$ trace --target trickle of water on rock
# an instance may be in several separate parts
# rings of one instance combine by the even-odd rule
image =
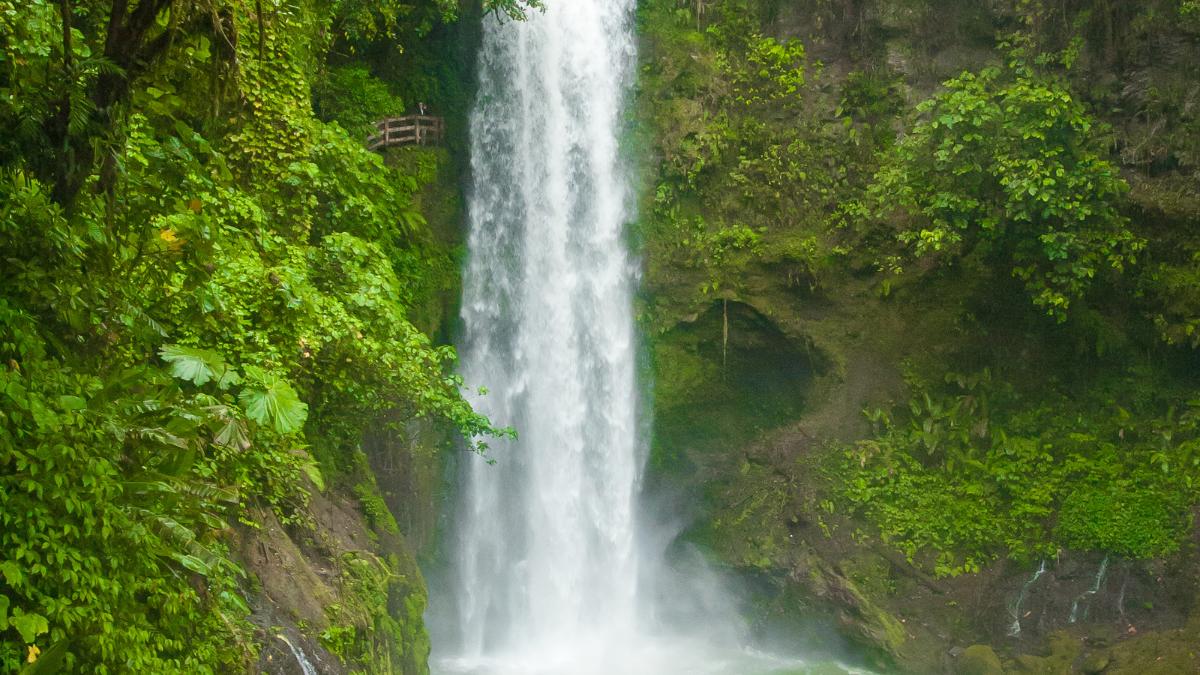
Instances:
[[[454,598],[431,617],[436,672],[538,675],[809,672],[802,660],[780,658],[741,648],[736,613],[700,606],[677,578],[671,580],[657,548],[641,547],[637,504],[645,449],[639,434],[639,394],[632,298],[638,267],[625,249],[624,224],[632,220],[630,188],[618,141],[624,102],[634,67],[633,0],[556,0],[523,23],[486,18],[480,57],[478,99],[471,116],[472,187],[469,208],[468,260],[464,271],[462,374],[468,383],[486,385],[491,392],[472,400],[494,423],[516,427],[520,439],[495,441],[486,458],[472,455],[464,460],[449,574],[434,596]],[[678,607],[689,607],[686,627],[664,625],[654,617],[681,614]],[[655,602],[677,602],[683,594],[690,603],[664,609]]]
[[[1046,561],[1043,559],[1031,578],[1024,583],[1019,593],[1014,602],[1010,607],[1010,615],[1013,619],[1008,632],[1008,636],[1013,637],[1019,636],[1022,630],[1020,622],[1021,616],[1021,609],[1024,602],[1032,585],[1037,582],[1046,571]]]
[[[302,649],[294,644],[283,634],[278,634],[276,637],[286,644],[300,667],[303,675],[318,675],[317,670],[309,660]]]
[[[1079,618],[1079,613],[1080,603],[1089,600],[1099,592],[1103,584],[1106,575],[1109,562],[1109,558],[1106,554],[1099,567],[1095,578],[1092,587],[1080,594],[1073,602],[1071,611],[1069,616],[1068,623],[1072,624],[1076,623]],[[1086,619],[1088,614],[1088,605],[1084,606],[1083,618]]]

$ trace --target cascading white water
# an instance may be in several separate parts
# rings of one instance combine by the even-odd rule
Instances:
[[[634,57],[631,29],[633,0],[574,0],[553,3],[526,23],[487,21],[480,62],[478,103],[472,114],[473,195],[470,201],[469,260],[464,277],[463,375],[471,383],[487,383],[493,389],[475,403],[496,422],[518,428],[520,441],[494,443],[495,465],[474,457],[468,464],[458,550],[458,618],[464,655],[554,649],[581,635],[599,636],[632,629],[636,613],[637,562],[634,503],[641,461],[637,438],[637,395],[631,297],[635,271],[623,244],[623,227],[629,216],[629,191],[617,149],[621,106]]]
[[[462,497],[455,516],[451,572],[439,592],[454,598],[434,622],[435,669],[443,672],[534,675],[710,673],[795,672],[800,661],[750,653],[728,638],[737,632],[710,628],[737,623],[736,615],[694,602],[674,605],[669,613],[686,615],[687,630],[673,631],[654,624],[653,593],[704,597],[701,583],[656,583],[657,589],[639,588],[639,579],[663,580],[658,552],[640,552],[636,504],[644,452],[638,431],[639,394],[632,298],[637,269],[625,248],[623,227],[632,215],[630,189],[618,146],[623,104],[635,60],[632,26],[635,0],[555,0],[524,23],[487,18],[480,58],[478,101],[472,113],[469,255],[464,275],[462,373],[467,382],[491,388],[472,402],[496,423],[517,428],[520,439],[494,441],[487,457],[468,455],[462,468]]]

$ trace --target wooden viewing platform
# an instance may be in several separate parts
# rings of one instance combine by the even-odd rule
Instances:
[[[375,124],[377,131],[367,139],[367,148],[372,151],[393,147],[416,145],[420,146],[440,143],[444,133],[444,118],[425,115],[413,115],[383,119]]]

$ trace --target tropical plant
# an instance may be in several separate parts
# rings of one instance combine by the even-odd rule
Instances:
[[[945,89],[917,107],[920,118],[888,157],[869,193],[875,219],[896,224],[898,240],[913,253],[948,264],[970,254],[1023,281],[1035,305],[1059,321],[1065,321],[1071,303],[1083,297],[1096,279],[1107,273],[1118,273],[1135,262],[1144,243],[1130,230],[1118,204],[1128,188],[1104,150],[1104,132],[1071,93],[1063,80],[1030,63],[1021,49],[1015,49],[1006,65],[963,74],[945,83]]]
[[[473,448],[497,431],[461,397],[452,348],[436,346],[407,319],[434,267],[450,254],[438,248],[415,204],[420,178],[385,164],[339,125],[322,123],[312,110],[312,87],[333,18],[324,7],[296,12],[264,3],[0,2],[0,121],[15,132],[0,139],[0,441],[0,672],[16,672],[27,660],[59,672],[227,672],[245,670],[256,654],[244,596],[249,587],[228,551],[233,526],[254,527],[255,508],[269,508],[287,525],[303,524],[307,483],[356,465],[362,429],[384,411],[401,411],[459,431]],[[419,626],[408,622],[403,638],[419,642]]]

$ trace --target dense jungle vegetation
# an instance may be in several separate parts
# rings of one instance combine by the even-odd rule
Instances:
[[[457,275],[452,252],[437,246],[413,200],[429,173],[420,160],[398,169],[363,149],[368,122],[440,100],[438,73],[424,71],[402,53],[459,16],[494,10],[519,19],[530,3],[508,0],[461,8],[455,0],[419,2],[286,2],[34,0],[0,6],[0,319],[0,671],[172,673],[232,672],[249,667],[256,654],[245,596],[254,591],[227,548],[230,527],[259,528],[248,508],[265,504],[285,523],[303,519],[307,490],[360,470],[359,437],[380,412],[394,410],[445,421],[479,444],[496,431],[461,399],[450,348],[437,346],[413,324],[413,311]],[[388,616],[387,579],[397,563],[376,559],[349,568],[362,587],[369,631],[335,626],[324,638],[335,652],[380,671],[417,640]]]
[[[815,544],[880,541],[928,584],[1083,550],[1128,561],[1179,559],[1193,551],[1200,494],[1200,8],[1196,0],[997,0],[641,0],[637,18],[642,45],[628,137],[643,181],[636,235],[647,268],[638,310],[657,380],[651,483],[702,481],[705,511],[690,536],[730,567],[786,577],[801,564],[794,535],[811,522]],[[421,199],[445,158],[417,151],[386,162],[363,147],[371,121],[428,104],[450,117],[452,161],[461,161],[473,31],[483,11],[519,20],[542,3],[533,1],[189,0],[0,0],[0,557],[0,672],[239,672],[253,668],[264,639],[250,619],[257,589],[230,542],[264,530],[263,515],[311,533],[310,492],[347,491],[382,538],[399,531],[360,448],[363,431],[383,420],[428,419],[482,449],[497,430],[463,400],[435,305],[457,289],[458,251],[435,234]],[[423,592],[399,599],[394,585],[412,562],[382,555],[347,558],[339,573],[351,601],[328,604],[319,642],[353,671],[424,673]],[[804,406],[824,396],[837,407],[783,454],[743,449],[800,415],[795,383],[765,381],[789,368],[764,367],[739,380],[738,330],[750,312],[798,349],[780,356],[814,372]],[[891,619],[874,646],[897,647],[905,632]],[[677,429],[712,430],[713,440],[698,442]]]
[[[652,39],[643,74],[643,113],[660,156],[642,227],[652,263],[671,260],[675,270],[651,274],[647,323],[665,330],[687,310],[764,295],[760,274],[773,274],[811,305],[829,305],[863,281],[888,313],[928,313],[926,324],[945,333],[922,338],[941,353],[906,353],[902,367],[908,393],[893,405],[866,409],[874,436],[847,447],[827,469],[836,479],[827,507],[863,516],[885,541],[938,576],[974,572],[1000,555],[1028,562],[1069,547],[1137,558],[1171,554],[1183,544],[1200,491],[1200,397],[1196,388],[1200,278],[1198,89],[1185,70],[1200,37],[1200,8],[1189,2],[1159,2],[1119,8],[1103,3],[1006,2],[999,11],[935,2],[833,3],[832,7],[738,0],[642,3],[641,22]],[[988,10],[1001,16],[987,55],[944,79],[930,80],[922,54],[888,52],[888,32],[912,31],[932,45],[965,38],[937,31],[939,11],[969,25],[988,21]],[[1122,82],[1107,74],[1117,59],[1138,62],[1162,57],[1140,81]],[[822,55],[814,55],[800,37],[806,29],[825,36]],[[678,374],[670,361],[660,365],[668,395]]]

